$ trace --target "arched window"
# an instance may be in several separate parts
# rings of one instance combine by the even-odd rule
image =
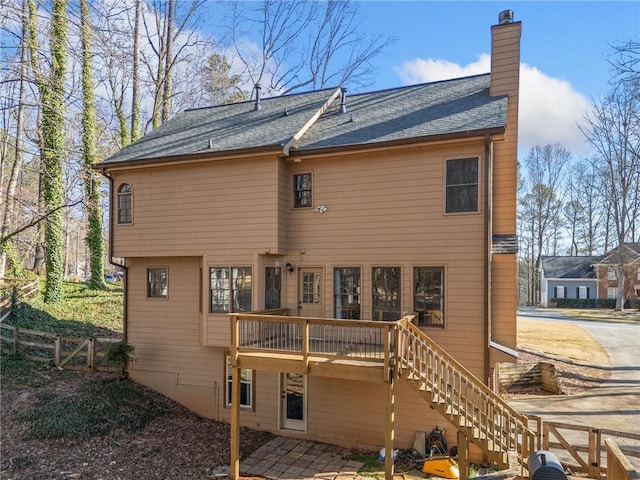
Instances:
[[[124,183],[118,188],[117,195],[117,224],[132,224],[132,198],[133,190],[130,184]]]

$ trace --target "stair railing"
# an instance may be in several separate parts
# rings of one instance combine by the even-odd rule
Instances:
[[[528,428],[527,418],[515,410],[413,324],[405,321],[399,321],[397,325],[397,375],[414,382],[416,387],[430,396],[432,406],[438,410],[463,432],[468,439],[483,449],[491,459],[502,464],[508,463],[506,458],[507,452],[514,451],[521,467],[526,466],[529,454],[533,449],[535,436]]]

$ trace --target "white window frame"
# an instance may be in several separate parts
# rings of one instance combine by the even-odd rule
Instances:
[[[557,285],[559,286],[556,286],[556,298],[560,298],[562,299],[566,298],[566,290],[565,286],[561,285]]]
[[[578,299],[588,299],[588,287],[586,286],[579,286],[578,289]]]
[[[617,299],[618,293],[618,288],[616,287],[607,287],[607,299]]]
[[[608,267],[607,270],[607,280],[612,281],[616,281],[617,279],[616,271],[614,267]]]
[[[253,410],[254,406],[255,392],[254,393],[255,377],[254,379],[255,373],[252,369],[241,369],[241,376],[240,381],[241,387],[240,404],[240,408]],[[232,376],[230,355],[225,355],[225,398],[224,396],[225,407],[229,408],[231,407],[231,403],[230,399],[232,386]],[[248,385],[249,390],[247,395],[248,399],[248,403],[242,403],[242,385]]]

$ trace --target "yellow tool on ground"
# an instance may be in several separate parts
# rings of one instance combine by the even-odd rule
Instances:
[[[428,474],[449,479],[459,479],[459,468],[457,462],[451,457],[447,455],[433,455],[426,459],[422,468],[422,472]]]
[[[456,446],[452,447],[451,452],[448,451],[445,435],[446,431],[436,426],[429,434],[426,439],[426,450],[429,454],[429,457],[425,459],[422,468],[422,472],[428,474],[450,479],[456,479],[460,478],[459,469],[457,462],[453,457],[457,452]]]

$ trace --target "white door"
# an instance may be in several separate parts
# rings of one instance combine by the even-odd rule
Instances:
[[[282,373],[280,382],[281,388],[281,428],[302,431],[306,430],[306,379],[304,375],[291,373]]]

